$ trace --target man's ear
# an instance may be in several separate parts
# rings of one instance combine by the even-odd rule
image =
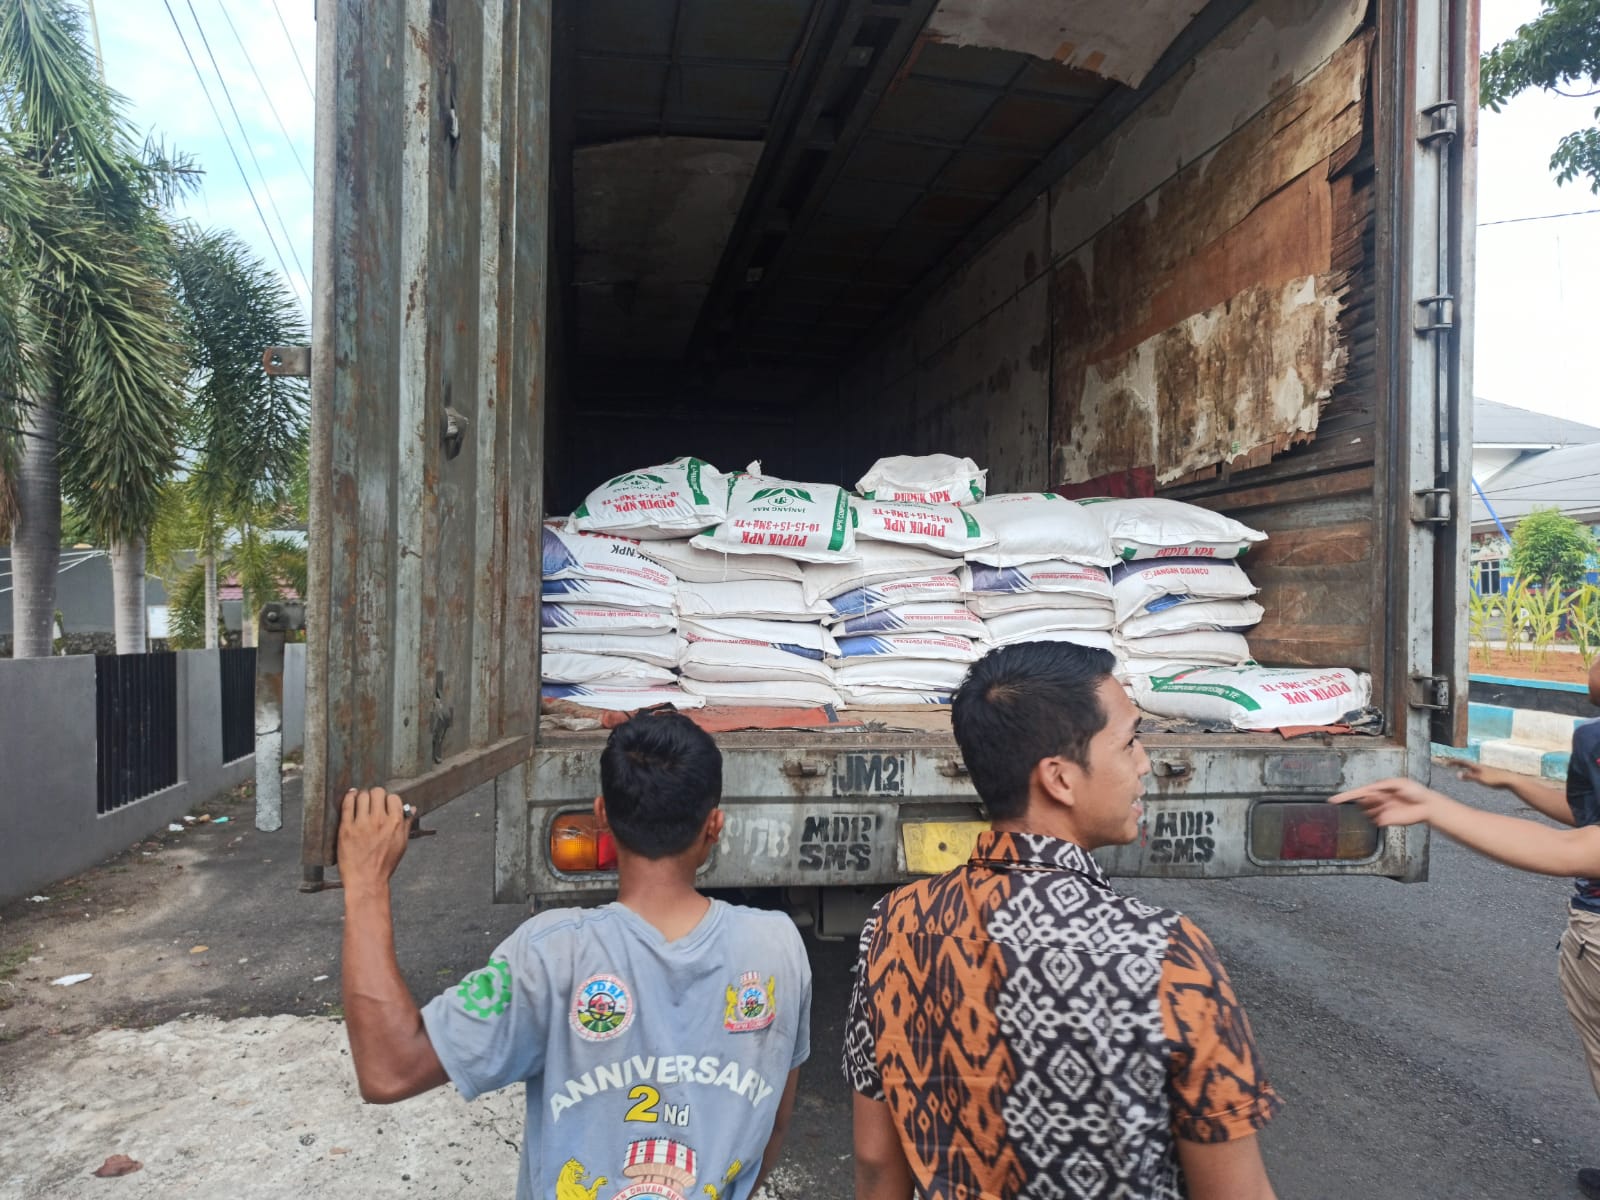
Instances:
[[[714,809],[708,816],[704,830],[704,834],[708,843],[715,843],[719,841],[724,829],[725,821],[725,815],[722,809],[719,807]]]
[[[1035,765],[1032,775],[1033,790],[1035,794],[1069,810],[1074,809],[1076,799],[1069,762],[1065,758],[1058,756],[1039,760]]]
[[[604,796],[596,796],[593,805],[593,809],[597,830],[605,830],[609,829]]]

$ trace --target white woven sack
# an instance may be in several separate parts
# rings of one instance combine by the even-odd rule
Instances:
[[[684,678],[716,682],[759,682],[775,680],[808,680],[827,686],[833,683],[831,669],[817,659],[791,653],[776,647],[725,642],[691,642],[679,667]]]
[[[850,518],[849,493],[831,484],[803,483],[753,473],[736,477],[729,487],[726,520],[692,539],[693,546],[735,554],[773,555],[808,562],[843,562],[855,557],[855,537]]]
[[[1114,553],[1121,561],[1174,556],[1236,558],[1248,551],[1251,545],[1266,540],[1268,535],[1221,514],[1192,504],[1161,498],[1094,498],[1081,502],[1102,519]]]
[[[1102,522],[1073,501],[1051,493],[1022,493],[993,496],[971,507],[972,514],[996,540],[992,546],[968,551],[969,561],[1002,567],[1054,560],[1109,567],[1115,560]]]
[[[971,511],[952,504],[924,505],[858,499],[851,501],[852,518],[857,538],[925,547],[952,556],[960,556],[971,550],[993,545],[996,539],[985,531]]]
[[[1097,631],[1109,633],[1112,623],[1110,607],[1042,608],[999,614],[984,618],[990,642],[997,646],[1022,641],[1035,640],[1041,634],[1058,631]]]
[[[904,604],[859,617],[850,618],[834,626],[833,633],[838,637],[866,634],[885,634],[909,632],[928,632],[953,634],[982,641],[987,636],[984,621],[958,600],[953,601]]]
[[[1148,612],[1134,616],[1119,623],[1118,632],[1126,640],[1158,635],[1199,630],[1219,630],[1242,632],[1259,623],[1264,613],[1262,606],[1251,600],[1187,600],[1156,612]]]
[[[866,635],[838,638],[839,654],[834,665],[858,658],[897,658],[942,660],[968,664],[980,657],[981,650],[973,640],[958,635],[900,633],[896,634]]]
[[[1184,557],[1139,560],[1115,565],[1110,572],[1117,621],[1123,621],[1137,614],[1159,611],[1190,600],[1205,599],[1244,599],[1254,595],[1258,590],[1235,560]]]
[[[969,504],[984,499],[987,472],[970,459],[941,454],[915,456],[905,455],[880,458],[858,482],[855,489],[865,498],[907,503],[934,504]]]
[[[1058,561],[1042,561],[1013,567],[999,567],[978,563],[965,564],[960,573],[965,591],[972,595],[1068,594],[1110,600],[1112,595],[1110,578],[1104,567]]]
[[[1288,726],[1319,726],[1339,723],[1346,714],[1369,706],[1371,699],[1371,677],[1348,668],[1270,668],[1247,666],[1198,668],[1169,676],[1131,677],[1137,706],[1154,715],[1220,723],[1244,731],[1269,731]]]
[[[578,603],[619,608],[652,608],[670,611],[674,605],[674,591],[643,588],[600,579],[567,578],[543,580],[541,585],[542,601],[547,604]]]
[[[686,679],[682,685],[685,691],[701,699],[704,703],[717,706],[746,707],[810,708],[827,706],[842,707],[843,702],[836,689],[813,681],[793,680],[777,680],[758,682],[724,682]]]
[[[920,689],[850,687],[840,689],[846,705],[851,708],[892,708],[950,704],[953,696],[952,691],[931,691]]]
[[[542,557],[541,576],[544,581],[571,579],[597,579],[639,588],[668,593],[676,586],[677,578],[673,572],[642,554],[638,542],[608,535],[586,534],[545,524],[542,529]]]
[[[731,555],[718,551],[698,548],[686,540],[642,542],[639,548],[641,555],[671,571],[678,580],[697,582],[724,582],[763,579],[798,581],[802,578],[802,565],[794,560],[768,555]]]
[[[676,677],[671,670],[627,657],[576,652],[545,652],[540,657],[540,679],[547,684],[611,684],[636,687],[676,684]]]
[[[545,633],[645,635],[668,634],[675,632],[677,622],[673,614],[658,609],[618,608],[582,603],[543,603],[541,609],[541,626]]]
[[[952,692],[960,686],[969,667],[967,663],[927,659],[885,658],[871,658],[854,661],[835,667],[835,683],[838,688],[859,689],[904,689],[916,691]]]
[[[702,460],[687,457],[619,475],[592,491],[572,517],[573,528],[585,532],[604,532],[642,539],[679,538],[694,534],[726,519],[727,477]]]
[[[856,545],[856,556],[848,562],[832,564],[810,564],[805,567],[803,585],[809,599],[826,599],[855,589],[889,580],[906,579],[953,573],[960,561],[926,549],[861,539]]]
[[[765,620],[756,618],[683,618],[679,629],[688,642],[712,642],[775,647],[792,654],[800,654],[820,660],[836,653],[837,647],[832,635],[820,625],[796,621]]]
[[[543,653],[575,653],[624,657],[662,667],[675,667],[686,647],[684,639],[673,633],[620,635],[611,633],[570,633],[545,631],[540,639]]]
[[[1109,631],[1081,629],[1049,629],[1023,630],[1009,636],[1003,641],[996,639],[994,629],[990,627],[991,644],[995,646],[1014,644],[1020,642],[1064,642],[1096,649],[1102,649],[1115,654],[1116,648],[1113,636]]]
[[[865,616],[887,608],[909,603],[960,602],[964,597],[959,577],[952,574],[939,574],[914,579],[888,580],[854,589],[828,599],[832,614],[824,620],[832,623],[851,618]]]
[[[1232,666],[1248,663],[1251,658],[1248,642],[1243,635],[1233,632],[1213,630],[1201,630],[1131,639],[1117,638],[1117,652],[1132,664],[1139,660],[1196,665],[1219,665]]]
[[[808,601],[800,583],[776,580],[749,580],[723,583],[680,583],[677,594],[678,612],[685,618],[754,618],[791,621],[818,621],[832,611],[824,601]]]
[[[1043,610],[1068,610],[1095,613],[1097,622],[1103,612],[1105,624],[1093,627],[1110,628],[1113,622],[1113,609],[1109,598],[1086,596],[1069,593],[1021,593],[1017,594],[983,594],[967,596],[967,603],[974,613],[986,618],[1003,614]]]
[[[589,708],[631,712],[668,703],[677,709],[696,709],[705,706],[705,699],[674,687],[629,687],[605,684],[554,684],[544,686],[542,693],[545,698],[566,699]]]

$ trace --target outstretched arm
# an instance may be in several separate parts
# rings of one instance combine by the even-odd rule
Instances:
[[[1483,812],[1469,807],[1410,779],[1396,778],[1346,792],[1331,798],[1330,803],[1356,802],[1378,826],[1407,825],[1424,822],[1471,849],[1504,864],[1527,871],[1558,876],[1600,876],[1600,826],[1556,830],[1521,818]]]
[[[345,793],[338,838],[338,862],[345,903],[342,966],[343,1002],[348,1038],[362,1098],[372,1103],[392,1103],[426,1092],[447,1082],[447,1075],[424,1027],[421,1014],[401,975],[395,950],[389,881],[405,850],[409,829],[400,798],[376,788]]]
[[[1572,827],[1575,823],[1564,789],[1529,776],[1475,763],[1466,763],[1458,773],[1460,779],[1477,783],[1494,789],[1510,791],[1525,804],[1551,819]]]

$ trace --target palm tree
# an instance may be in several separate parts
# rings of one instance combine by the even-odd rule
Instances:
[[[24,657],[50,654],[63,490],[112,550],[118,650],[144,650],[144,541],[176,455],[186,360],[166,266],[170,232],[159,210],[195,176],[191,166],[166,156],[156,144],[136,144],[120,98],[98,79],[78,9],[65,0],[8,0],[0,6],[0,156],[7,158],[8,186],[0,187],[0,302],[9,350],[0,350],[0,395],[6,396],[0,453],[2,518],[11,533],[14,589],[13,655]]]
[[[188,228],[179,232],[173,262],[193,359],[185,430],[194,454],[171,491],[163,526],[164,558],[170,564],[173,549],[197,550],[204,577],[206,646],[215,646],[218,621],[217,585],[219,558],[225,551],[245,582],[245,644],[251,644],[253,606],[276,596],[269,568],[276,556],[265,533],[283,516],[304,466],[308,427],[308,397],[305,381],[268,376],[261,361],[264,347],[304,341],[307,333],[297,304],[285,284],[233,234]]]

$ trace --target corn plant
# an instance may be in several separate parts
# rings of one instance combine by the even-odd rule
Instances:
[[[1571,597],[1568,615],[1568,630],[1573,643],[1582,659],[1585,669],[1591,668],[1600,650],[1600,585],[1586,584]]]
[[[1569,598],[1563,594],[1558,584],[1552,581],[1543,588],[1526,590],[1526,622],[1532,647],[1532,664],[1535,670],[1543,667],[1548,653],[1559,636],[1563,618],[1569,610]]]
[[[1528,620],[1530,590],[1520,577],[1513,576],[1509,582],[1500,603],[1502,634],[1508,659],[1520,663],[1526,639],[1531,630]]]
[[[1468,618],[1469,626],[1469,641],[1478,645],[1483,666],[1487,667],[1492,664],[1492,642],[1493,626],[1496,618],[1504,615],[1501,597],[1497,594],[1472,590],[1469,594]]]

